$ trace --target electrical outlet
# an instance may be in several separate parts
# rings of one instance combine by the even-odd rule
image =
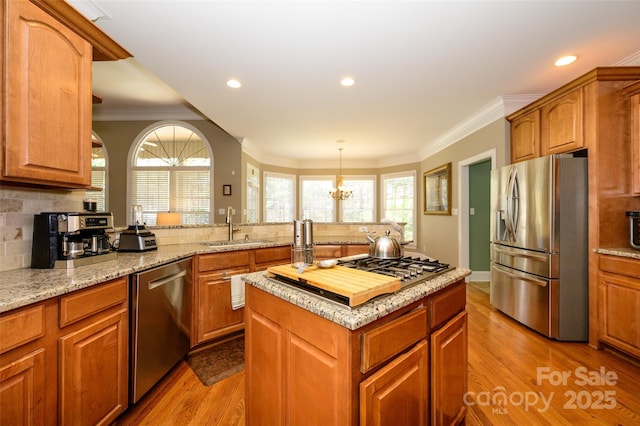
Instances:
[[[366,226],[360,226],[359,228],[359,232],[368,232],[368,230]]]
[[[219,213],[217,214],[221,215],[225,215],[226,213],[225,209],[224,208],[220,208],[219,211]]]

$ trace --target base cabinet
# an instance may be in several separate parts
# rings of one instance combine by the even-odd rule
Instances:
[[[92,425],[112,423],[128,406],[128,278],[122,278],[0,315],[0,424]]]
[[[45,350],[40,348],[12,362],[6,363],[0,356],[0,425],[35,425],[46,424],[45,419]]]
[[[599,340],[640,359],[640,261],[612,256],[600,255],[600,273],[598,298],[599,302]]]

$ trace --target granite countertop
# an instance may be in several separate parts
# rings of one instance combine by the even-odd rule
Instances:
[[[636,249],[624,247],[625,248],[598,248],[594,250],[596,253],[624,257],[636,259],[640,259],[640,249]]]
[[[149,269],[198,254],[213,253],[290,245],[292,241],[288,239],[260,240],[248,245],[244,244],[216,246],[208,246],[203,243],[197,243],[166,245],[162,245],[155,250],[139,253],[131,253],[119,252],[117,259],[69,269],[36,269],[26,268],[0,272],[0,313],[82,289],[117,278]],[[325,237],[316,239],[316,244],[369,244],[364,240],[350,240],[346,237]]]
[[[69,269],[36,269],[26,268],[8,271],[0,272],[0,313],[92,286],[110,280],[149,269],[198,254],[213,253],[287,245],[290,243],[273,241],[246,245],[234,245],[210,247],[200,243],[168,245],[160,246],[155,250],[139,253],[131,253],[119,252],[117,259]]]
[[[351,330],[357,329],[428,295],[436,292],[471,274],[470,269],[457,268],[427,281],[414,285],[391,294],[379,297],[357,307],[351,308],[330,302],[322,298],[268,278],[265,271],[246,274],[243,278],[246,283],[347,328]]]

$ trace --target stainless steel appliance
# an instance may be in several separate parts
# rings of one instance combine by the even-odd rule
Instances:
[[[44,212],[34,215],[33,239],[31,263],[32,268],[46,269],[59,268],[70,268],[116,259],[118,254],[113,251],[106,231],[113,228],[113,215],[109,212]]]
[[[190,344],[192,286],[192,272],[191,259],[185,259],[156,268],[131,275],[130,320],[130,402],[135,403],[188,352]]]
[[[400,282],[400,289],[426,281],[453,269],[449,264],[442,263],[434,259],[419,255],[390,259],[376,258],[363,253],[337,259],[337,265],[398,278]],[[343,296],[324,289],[317,288],[307,282],[295,281],[276,274],[272,279],[307,292],[348,308],[350,303]]]
[[[586,158],[558,155],[539,158],[507,166],[491,171],[491,276],[490,299],[493,306],[527,326],[551,338],[569,341],[587,341],[588,335],[588,183]]]
[[[630,245],[634,248],[640,248],[640,211],[627,211],[625,216],[629,217],[630,225]]]
[[[136,225],[134,226],[129,226],[127,230],[122,231],[119,237],[119,242],[117,248],[118,251],[125,252],[140,252],[152,250],[157,250],[157,243],[155,234],[150,231],[143,225]]]

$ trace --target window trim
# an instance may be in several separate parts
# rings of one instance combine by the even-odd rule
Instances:
[[[266,192],[267,182],[267,178],[272,177],[287,179],[291,181],[293,185],[291,197],[293,209],[292,215],[294,220],[297,216],[297,209],[298,207],[296,202],[298,198],[298,183],[295,174],[282,173],[278,172],[263,171],[262,176],[262,195],[261,199],[262,203],[262,218],[266,223],[267,213]],[[276,222],[279,223],[288,223],[286,222]]]
[[[207,137],[196,127],[184,121],[178,120],[161,120],[151,124],[138,133],[130,147],[127,155],[126,182],[126,201],[127,223],[129,223],[128,215],[131,210],[131,202],[130,195],[132,180],[132,168],[135,167],[135,155],[139,147],[142,143],[145,137],[155,129],[168,126],[178,126],[186,128],[198,135],[205,144],[209,154],[210,162],[209,168],[210,176],[210,188],[214,188],[214,159],[213,150]],[[214,224],[215,198],[213,189],[210,190],[209,225]],[[144,170],[158,169],[154,167],[149,167]]]
[[[414,205],[412,210],[413,230],[414,235],[412,237],[413,243],[407,244],[405,247],[413,249],[417,248],[417,239],[416,241],[418,221],[416,206],[417,206],[417,197],[418,189],[417,174],[416,170],[408,170],[406,171],[383,174],[380,175],[380,185],[379,189],[380,193],[380,215],[384,215],[386,202],[385,180],[387,179],[403,177],[413,177],[414,182],[413,195],[413,199]],[[384,218],[381,216],[380,220]]]
[[[378,220],[378,194],[380,190],[378,183],[378,175],[343,175],[344,181],[353,180],[364,180],[368,181],[372,179],[374,187],[373,196],[374,197],[373,204],[373,220],[374,222]],[[339,209],[338,219],[340,222],[344,222],[344,210],[341,205]],[[359,223],[357,222],[348,222],[351,223]]]
[[[335,188],[337,179],[335,175],[299,175],[298,177],[300,192],[299,190],[298,205],[298,210],[302,215],[304,211],[302,191],[304,181],[331,181],[332,188]],[[331,221],[327,223],[337,222],[337,201],[330,197],[327,193],[327,199],[332,201],[332,210]]]

